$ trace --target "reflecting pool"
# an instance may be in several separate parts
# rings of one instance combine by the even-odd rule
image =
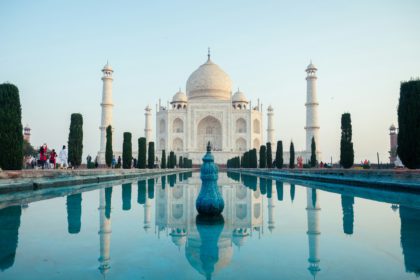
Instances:
[[[235,279],[375,279],[420,279],[420,195],[308,183],[302,185],[245,175],[220,173],[218,182],[225,202],[222,219],[208,221],[197,218],[195,203],[201,184],[198,173],[187,173],[146,179],[87,186],[81,189],[68,187],[52,190],[41,190],[34,194],[0,195],[0,279]]]

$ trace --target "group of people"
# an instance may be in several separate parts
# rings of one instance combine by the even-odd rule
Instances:
[[[37,158],[31,155],[25,158],[26,167],[29,168],[55,169],[57,165],[57,158],[60,164],[60,168],[68,168],[68,151],[64,144],[58,155],[53,148],[50,152],[46,143],[44,143],[39,149]]]

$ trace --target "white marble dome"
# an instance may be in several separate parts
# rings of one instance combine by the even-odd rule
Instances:
[[[237,93],[236,91],[232,98],[232,102],[243,102],[248,103],[248,101],[244,93],[242,92],[238,89]]]
[[[171,103],[175,103],[180,102],[186,103],[188,100],[187,95],[183,92],[180,90],[173,96],[172,101]]]
[[[206,63],[202,65],[196,70],[191,74],[187,81],[186,88],[187,95],[189,100],[194,99],[207,99],[230,100],[231,96],[232,88],[232,82],[229,76],[216,64],[212,62],[209,57]]]

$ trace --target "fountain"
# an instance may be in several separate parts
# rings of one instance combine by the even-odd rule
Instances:
[[[203,158],[203,164],[200,171],[200,177],[202,181],[201,189],[196,201],[196,208],[199,214],[203,216],[216,216],[220,215],[224,208],[224,201],[222,196],[217,185],[218,175],[218,168],[214,162],[214,158],[211,152],[211,146],[209,141],[207,147],[207,152]]]

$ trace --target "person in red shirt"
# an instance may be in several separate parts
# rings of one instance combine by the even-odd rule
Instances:
[[[55,149],[53,149],[50,154],[50,158],[49,160],[51,167],[51,168],[55,169],[56,167],[56,159],[57,155],[55,151]]]
[[[39,152],[40,154],[39,159],[39,163],[41,166],[43,170],[45,165],[45,164],[47,160],[47,146],[45,142],[40,148]]]

